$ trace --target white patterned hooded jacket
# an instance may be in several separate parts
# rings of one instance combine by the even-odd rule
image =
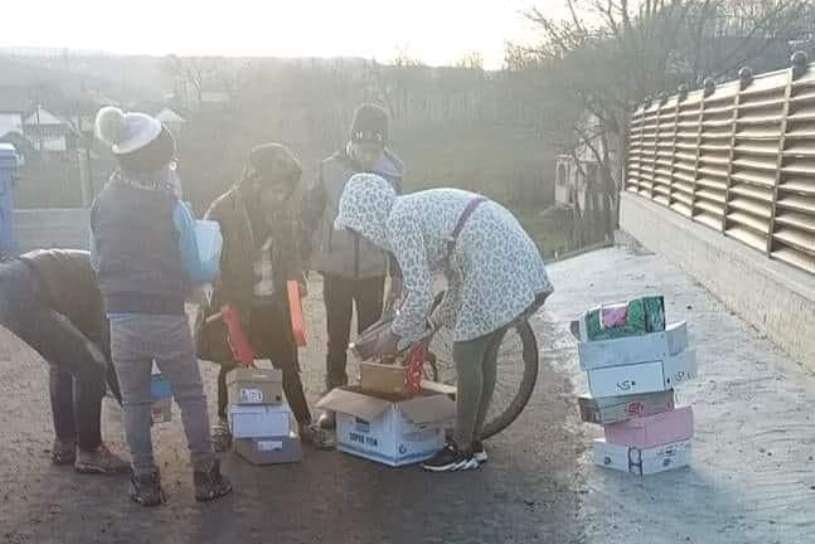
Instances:
[[[411,343],[425,335],[427,319],[433,303],[433,276],[444,271],[448,282],[448,295],[433,317],[433,321],[453,329],[455,341],[468,341],[498,330],[523,314],[539,297],[553,291],[538,249],[512,214],[499,204],[488,200],[477,207],[461,230],[448,266],[448,242],[463,211],[475,194],[455,189],[433,189],[398,197],[388,182],[374,174],[357,174],[349,180],[341,198],[334,228],[352,230],[395,256],[402,270],[404,298],[399,313],[392,326],[394,333]]]

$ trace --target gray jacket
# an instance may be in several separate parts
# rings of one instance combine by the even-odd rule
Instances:
[[[304,217],[311,243],[311,262],[312,268],[324,274],[350,278],[368,278],[386,275],[388,268],[386,253],[355,234],[345,231],[334,230],[334,222],[338,212],[339,201],[346,184],[353,175],[362,172],[344,150],[336,153],[321,163],[318,181],[308,192],[306,197]],[[399,194],[401,192],[401,184],[405,169],[403,163],[387,149],[373,171],[389,181]]]

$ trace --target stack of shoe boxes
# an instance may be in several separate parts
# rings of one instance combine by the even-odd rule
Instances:
[[[227,375],[227,387],[229,399],[229,423],[234,442],[235,452],[252,464],[260,465],[296,462],[302,460],[302,449],[290,408],[283,398],[282,387],[282,375],[279,370],[241,367],[234,370]]]
[[[578,348],[581,368],[587,372],[590,394],[578,400],[583,421],[603,425],[605,438],[593,442],[593,460],[597,465],[642,475],[651,474],[689,465],[693,430],[693,413],[691,407],[675,407],[674,388],[697,375],[695,353],[688,349],[687,325],[684,321],[665,327],[664,300],[659,296],[639,298],[625,303],[597,308],[585,313],[571,328],[579,341]]]

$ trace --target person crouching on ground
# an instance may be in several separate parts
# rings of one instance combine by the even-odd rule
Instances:
[[[101,409],[107,381],[114,396],[120,401],[119,387],[110,359],[108,326],[100,294],[96,286],[88,251],[54,250],[34,251],[0,264],[0,323],[38,352],[49,365],[50,396],[55,435],[51,458],[54,465],[73,465],[77,472],[99,474],[127,473],[129,464],[113,453],[103,444],[101,433]]]
[[[241,364],[251,366],[255,359],[270,359],[274,367],[282,370],[284,393],[299,425],[300,435],[305,442],[312,442],[311,416],[301,381],[296,342],[292,331],[287,286],[289,280],[298,281],[304,294],[305,279],[298,246],[301,230],[294,215],[298,209],[292,202],[302,175],[301,165],[288,148],[275,142],[254,147],[251,151],[241,179],[225,194],[216,199],[205,218],[219,222],[224,241],[221,259],[221,275],[215,286],[212,301],[197,321],[199,326],[197,343],[199,358],[216,362],[221,365],[218,379],[218,421],[213,432],[216,450],[225,451],[231,443],[231,436],[227,422],[227,374]],[[237,311],[239,324],[251,344],[252,352],[240,361],[230,347],[228,328],[218,313],[228,306]]]
[[[425,469],[438,472],[478,468],[488,457],[479,437],[495,386],[498,345],[507,327],[519,318],[537,309],[553,290],[537,247],[510,212],[498,204],[468,192],[454,189],[433,189],[399,197],[388,182],[375,175],[359,174],[350,180],[341,198],[335,228],[351,230],[394,255],[402,271],[403,297],[399,312],[392,325],[379,339],[375,351],[381,355],[391,355],[427,335],[429,314],[434,300],[432,285],[434,274],[444,272],[448,285],[446,297],[430,318],[431,329],[444,325],[454,331],[453,355],[458,376],[457,411],[454,439],[434,457],[422,465]]]
[[[209,270],[200,261],[191,211],[178,199],[179,184],[175,168],[175,143],[167,128],[154,118],[142,113],[124,113],[117,108],[107,107],[99,111],[96,120],[96,134],[113,152],[119,166],[95,202],[91,211],[92,259],[110,322],[112,359],[119,377],[123,400],[125,431],[132,458],[131,499],[145,506],[156,506],[165,500],[153,454],[151,435],[151,368],[154,361],[170,383],[176,402],[180,407],[194,471],[195,496],[198,501],[209,501],[228,494],[233,488],[222,474],[210,440],[207,405],[191,333],[185,312],[185,299],[192,286],[213,281],[218,270]]]

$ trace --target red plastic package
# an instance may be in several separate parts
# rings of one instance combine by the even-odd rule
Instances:
[[[421,385],[423,374],[423,367],[427,358],[428,347],[423,341],[412,347],[408,355],[406,378],[406,388],[409,392],[414,394],[421,391]]]
[[[255,352],[249,340],[240,323],[238,311],[232,306],[225,306],[222,310],[221,314],[227,327],[228,333],[228,341],[234,357],[237,362],[246,366],[254,366]]]
[[[300,286],[298,282],[290,279],[287,283],[287,289],[288,295],[292,329],[295,340],[298,347],[305,347],[307,343],[306,338],[305,321],[300,293]]]

